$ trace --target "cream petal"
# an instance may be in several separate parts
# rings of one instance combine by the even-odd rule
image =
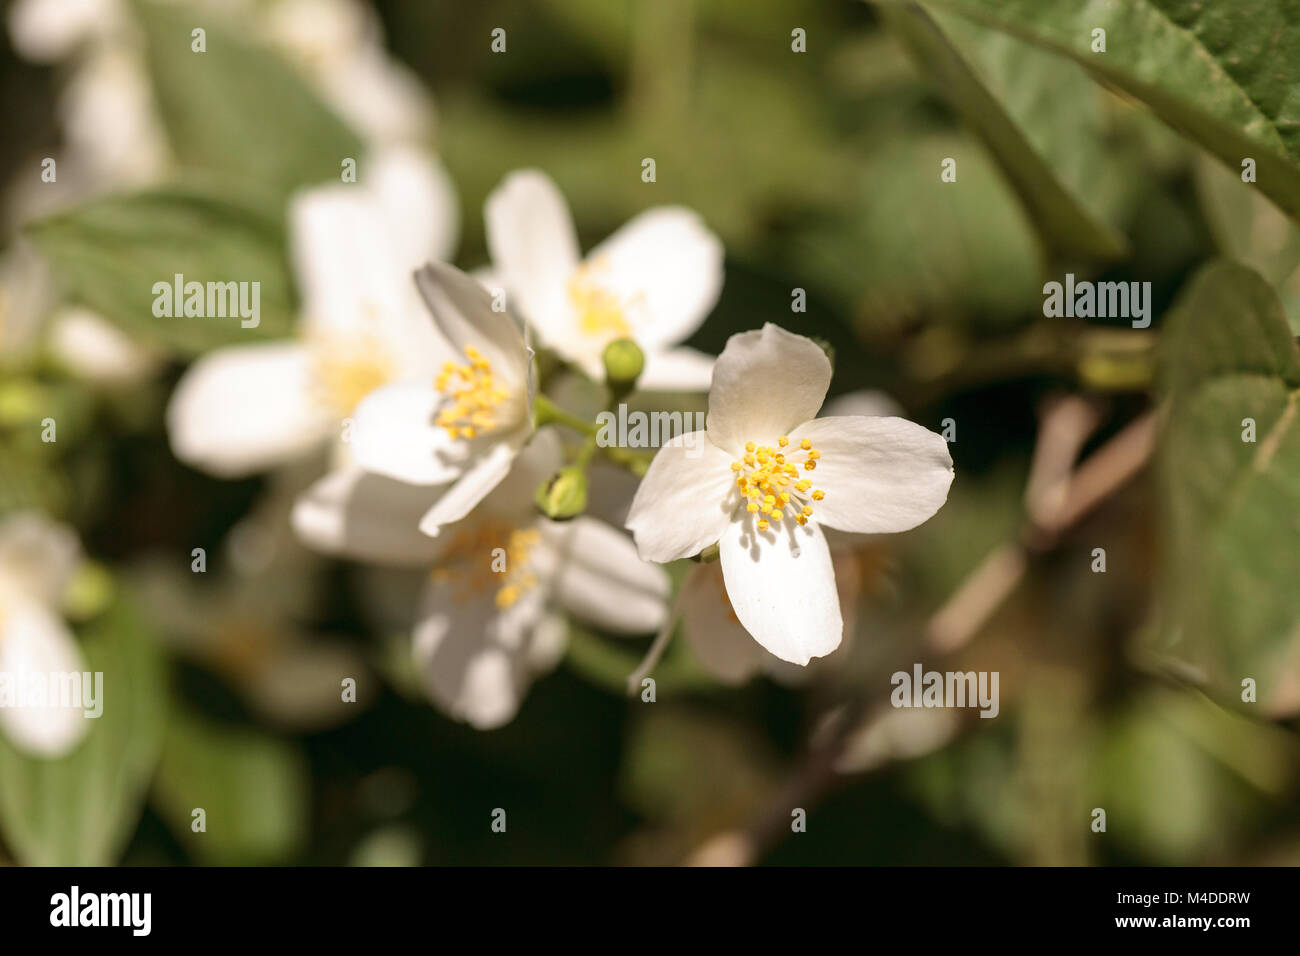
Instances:
[[[418,527],[425,535],[436,536],[443,526],[462,519],[498,486],[509,472],[517,454],[529,438],[529,429],[521,429],[499,437],[487,451],[473,460],[458,479],[447,488],[422,517]]]
[[[531,355],[517,326],[508,311],[494,312],[492,294],[471,277],[452,266],[431,261],[416,273],[416,284],[437,325],[450,344],[460,353],[468,346],[476,348],[491,362],[494,375],[507,387],[518,393],[530,381]],[[517,402],[523,396],[516,393]]]
[[[397,481],[418,485],[439,485],[454,480],[473,462],[474,443],[452,438],[446,429],[435,424],[435,417],[444,397],[430,386],[413,383],[400,383],[380,388],[362,400],[355,412],[351,432],[351,448],[354,461],[364,469]]]
[[[696,330],[717,301],[723,282],[723,244],[704,224],[698,215],[683,207],[659,207],[638,214],[588,254],[587,261],[594,280],[625,304],[625,315],[633,337],[648,351],[657,351],[683,340]]]
[[[650,391],[673,391],[704,392],[710,388],[716,357],[693,349],[681,347],[660,352],[646,351],[646,366],[637,384],[640,389]]]
[[[695,555],[719,539],[730,520],[735,504],[735,475],[730,469],[732,458],[709,441],[705,432],[696,431],[677,436],[660,448],[636,492],[628,517],[626,526],[633,534],[640,555],[644,560],[662,563]]]
[[[882,417],[902,417],[903,410],[899,403],[886,392],[879,390],[856,390],[827,400],[821,411],[822,417],[851,416]]]
[[[534,630],[543,622],[545,610],[543,595],[537,591],[527,593],[503,612],[496,607],[493,593],[465,596],[453,578],[432,584],[426,589],[414,635],[414,653],[428,693],[434,702],[450,716],[483,730],[501,727],[514,717],[533,674],[531,663]]]
[[[417,524],[438,491],[433,487],[404,483],[353,466],[333,472],[313,484],[295,503],[291,517],[294,530],[305,543],[323,553],[365,562],[426,567],[433,563],[442,549],[440,541],[420,533]]]
[[[485,206],[487,240],[494,270],[504,283],[519,311],[538,331],[545,341],[553,345],[572,336],[573,320],[568,284],[579,266],[580,254],[575,228],[565,200],[554,182],[540,170],[521,170],[509,174],[488,199]]]
[[[669,578],[663,568],[640,560],[631,538],[598,520],[583,516],[568,522],[538,521],[544,540],[554,556],[554,569],[549,578],[551,592],[559,603],[576,616],[603,629],[619,633],[640,634],[657,631],[663,624],[667,613],[666,601],[671,589]]]
[[[746,514],[744,518],[730,523],[720,541],[720,558],[727,592],[738,619],[760,645],[780,659],[803,665],[836,649],[842,640],[843,624],[829,548],[821,531],[813,522],[803,526],[788,521],[769,531],[758,531],[751,515]]]
[[[564,446],[554,426],[536,431],[514,458],[506,475],[482,501],[481,508],[496,517],[515,524],[529,523],[537,517],[534,495],[539,485],[554,474],[564,463]]]
[[[823,500],[813,503],[815,521],[843,531],[862,533],[900,532],[915,527],[934,515],[946,500],[953,473],[947,442],[939,435],[905,419],[848,416],[817,419],[800,425],[790,433],[792,443],[806,437],[821,454],[815,471],[806,476],[827,493]]]
[[[8,595],[0,612],[0,675],[17,690],[36,680],[47,687],[55,674],[85,673],[84,661],[75,640],[63,621],[37,602]],[[0,728],[17,748],[31,755],[48,758],[58,757],[74,748],[91,728],[82,701],[56,701],[46,701],[46,706],[0,706]]]
[[[738,456],[747,441],[768,443],[797,425],[815,417],[823,401],[831,379],[831,364],[822,349],[808,338],[791,333],[768,322],[762,329],[733,335],[715,365],[709,399],[707,430],[714,443]]]
[[[284,463],[311,451],[325,439],[330,428],[327,414],[314,395],[314,376],[307,350],[295,343],[271,343],[219,349],[199,359],[182,377],[170,399],[166,417],[171,448],[180,461],[219,477],[240,478]]]
[[[53,62],[69,56],[78,45],[85,43],[99,35],[109,33],[120,26],[122,19],[120,0],[15,0],[8,12],[8,28],[15,50],[25,58],[39,62]]]
[[[70,527],[51,521],[39,511],[25,511],[9,515],[0,524],[0,577],[7,589],[19,591],[29,599],[48,606],[56,605],[81,560],[81,546],[76,534]],[[4,599],[0,595],[0,615],[4,615]]]
[[[729,684],[741,684],[762,671],[765,659],[772,659],[741,625],[728,599],[719,563],[710,563],[693,566],[681,585],[682,633],[702,666],[717,679]]]
[[[459,212],[453,185],[445,169],[430,152],[409,146],[382,149],[370,162],[370,174],[366,184],[383,212],[389,238],[404,278],[428,260],[445,261],[454,253],[459,226]]]

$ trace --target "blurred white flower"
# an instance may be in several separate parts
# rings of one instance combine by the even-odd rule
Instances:
[[[424,143],[430,139],[435,111],[433,101],[416,76],[387,52],[378,16],[368,5],[349,0],[278,0],[264,7],[261,21],[268,41],[301,69],[319,94],[371,147],[408,143]]]
[[[89,383],[111,386],[138,380],[153,371],[160,363],[159,357],[138,345],[99,314],[84,308],[72,307],[61,310],[52,318],[49,341],[51,353],[73,374]]]
[[[450,255],[457,223],[454,195],[441,167],[423,151],[398,146],[382,152],[362,168],[370,172],[363,182],[308,189],[291,199],[289,217],[291,254],[302,302],[299,340],[227,347],[207,354],[186,371],[172,397],[166,417],[173,451],[180,460],[221,477],[240,477],[286,462],[318,448],[331,437],[342,438],[342,425],[368,393],[390,382],[431,381],[449,352],[421,304],[410,274],[422,263]]]
[[[369,472],[412,485],[439,485],[456,479],[419,520],[419,531],[435,536],[442,525],[462,519],[508,474],[515,458],[533,433],[532,403],[536,388],[532,368],[532,354],[509,312],[494,310],[492,296],[473,279],[451,266],[431,262],[416,275],[417,283],[438,328],[458,357],[444,360],[435,376],[382,388],[367,397],[356,410],[352,449],[356,465]],[[422,347],[413,343],[407,346],[416,352]]]
[[[715,365],[705,434],[682,435],[660,449],[636,494],[627,522],[643,559],[662,562],[688,557],[717,542],[727,592],[739,621],[762,646],[780,659],[802,665],[839,647],[843,626],[829,549],[820,525],[860,534],[905,531],[928,519],[944,504],[953,473],[946,441],[922,427],[899,418],[839,417],[816,419],[831,378],[830,360],[814,342],[768,323],[762,330],[733,335]]]
[[[552,430],[543,430],[515,460],[510,472],[465,520],[447,526],[436,539],[414,533],[414,521],[435,492],[372,475],[341,472],[318,484],[295,508],[294,526],[308,543],[334,554],[387,563],[434,566],[422,595],[414,635],[414,648],[429,697],[450,715],[482,729],[503,725],[513,717],[530,682],[556,664],[567,638],[566,612],[612,632],[634,634],[655,631],[665,620],[669,580],[662,569],[641,561],[630,538],[602,522],[585,516],[561,524],[537,515],[532,492],[562,464],[561,445]]]
[[[126,12],[121,0],[16,0],[8,10],[7,23],[14,48],[24,58],[37,62],[53,62],[66,58],[91,41],[122,28],[125,22]]]
[[[598,381],[603,379],[602,352],[611,340],[622,337],[634,338],[646,354],[646,366],[639,383],[646,389],[703,391],[709,386],[713,357],[678,345],[696,330],[717,301],[723,279],[723,247],[693,211],[679,207],[658,207],[637,215],[582,259],[572,218],[562,195],[552,180],[538,170],[512,172],[486,202],[487,239],[495,271],[521,315],[536,329],[542,341]]]
[[[53,675],[84,672],[84,662],[77,643],[57,610],[59,601],[80,559],[80,546],[74,532],[32,511],[12,515],[0,523],[0,678],[17,688],[36,680],[48,683]],[[22,706],[0,706],[0,728],[18,749],[39,757],[56,757],[74,748],[90,728],[82,708],[51,700],[46,706],[35,706],[29,701]]]

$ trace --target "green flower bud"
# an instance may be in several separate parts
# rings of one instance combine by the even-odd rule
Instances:
[[[698,563],[711,563],[718,560],[720,552],[719,544],[715,542],[704,549],[699,553],[690,559]]]
[[[645,358],[641,349],[632,339],[620,338],[609,343],[603,351],[603,360],[607,384],[611,390],[623,394],[629,393],[634,387],[644,368]]]
[[[540,511],[549,518],[556,520],[565,520],[573,518],[583,513],[587,505],[588,489],[585,468],[579,465],[573,465],[563,468],[538,487],[535,497],[535,501]]]

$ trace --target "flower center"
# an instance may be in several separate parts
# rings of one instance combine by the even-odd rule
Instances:
[[[368,335],[319,339],[312,350],[314,378],[319,400],[339,415],[349,415],[365,396],[393,379],[395,371],[391,356],[378,340]]]
[[[497,407],[508,398],[509,392],[495,382],[490,361],[471,344],[463,349],[468,363],[462,365],[447,360],[435,380],[435,388],[444,395],[446,400],[437,415],[436,424],[444,428],[452,438],[472,439],[499,423],[496,414]]]
[[[499,611],[507,609],[538,584],[537,575],[529,568],[529,560],[540,539],[540,532],[535,528],[516,528],[499,521],[483,521],[458,532],[431,576],[435,582],[451,582],[456,600],[461,603],[487,591],[495,589],[494,602]]]
[[[588,263],[583,263],[569,282],[567,288],[569,297],[577,312],[579,328],[584,334],[604,339],[625,336],[631,331],[626,315],[626,304],[599,283],[597,274],[607,269],[607,264],[603,259]]]
[[[790,438],[781,436],[776,447],[756,446],[753,441],[746,443],[744,459],[731,463],[731,470],[736,473],[736,484],[745,499],[748,513],[761,515],[756,524],[761,532],[791,516],[802,526],[814,512],[811,503],[825,498],[824,490],[813,489],[811,479],[800,477],[800,468],[805,472],[814,472],[821,454],[806,438],[801,440],[796,448],[790,448]]]

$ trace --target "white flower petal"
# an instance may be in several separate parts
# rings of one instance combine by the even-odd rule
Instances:
[[[36,601],[18,599],[8,594],[4,607],[0,609],[0,675],[15,688],[21,688],[35,679],[48,687],[54,674],[84,673],[84,663],[80,650],[64,622]],[[18,749],[35,756],[51,758],[64,754],[77,745],[91,727],[82,702],[48,701],[46,706],[0,707],[0,727]]]
[[[409,282],[409,274],[429,260],[442,261],[449,259],[454,251],[459,227],[459,213],[455,192],[445,168],[428,151],[409,146],[384,149],[369,160],[369,176],[365,181],[366,188],[371,191],[384,214],[389,239],[405,282]]]
[[[536,327],[543,339],[552,344],[572,336],[572,307],[567,286],[579,266],[580,253],[575,229],[566,202],[553,181],[538,169],[512,172],[488,198],[485,207],[487,239],[494,270],[503,281],[520,313]]]
[[[319,445],[330,429],[327,415],[313,394],[314,377],[307,351],[297,343],[271,343],[219,349],[199,359],[181,378],[167,408],[167,425],[173,453],[181,461],[219,477],[241,477],[290,461]]]
[[[16,0],[8,12],[8,28],[15,50],[28,59],[39,62],[52,62],[65,58],[79,45],[99,35],[105,35],[120,27],[123,18],[120,0]]]
[[[738,456],[748,440],[767,445],[797,425],[815,417],[824,399],[831,377],[831,364],[822,349],[808,338],[791,333],[768,322],[761,330],[732,335],[715,365],[709,399],[707,430],[715,444]]]
[[[730,470],[732,458],[709,441],[705,432],[695,431],[677,436],[662,446],[652,462],[638,489],[629,512],[626,527],[632,531],[640,556],[645,560],[663,563],[696,554],[719,539],[730,520],[734,505],[735,474]]]
[[[515,457],[506,476],[501,479],[482,502],[482,509],[496,517],[515,524],[531,523],[537,516],[534,495],[539,485],[554,474],[564,463],[564,446],[555,427],[548,427],[536,432]]]
[[[690,348],[681,347],[659,352],[647,351],[645,368],[637,386],[644,391],[706,391],[710,388],[716,357]]]
[[[533,673],[531,667],[533,632],[544,619],[544,596],[538,591],[528,592],[503,612],[496,608],[493,591],[468,596],[459,592],[454,579],[429,585],[423,598],[420,618],[414,630],[414,655],[424,677],[426,690],[435,703],[452,717],[480,729],[492,729],[506,724],[514,717]]]
[[[719,563],[695,565],[681,585],[682,633],[702,666],[711,674],[723,682],[734,685],[742,683],[762,671],[765,659],[772,659],[739,622],[728,598]]]
[[[469,463],[462,475],[442,493],[421,519],[419,528],[425,535],[436,536],[442,527],[463,518],[498,486],[509,472],[518,452],[529,439],[529,429],[520,429],[496,439],[486,452]]]
[[[98,314],[85,308],[75,307],[61,310],[53,321],[50,336],[50,348],[55,357],[76,376],[89,382],[105,385],[121,384],[147,375],[159,364],[156,356],[140,346]]]
[[[0,524],[0,579],[7,590],[17,590],[29,599],[48,606],[57,604],[81,559],[81,546],[76,534],[70,527],[51,521],[39,511],[24,511],[7,516]],[[4,609],[4,597],[0,593],[0,617]]]
[[[429,385],[403,383],[382,387],[363,399],[355,411],[351,434],[351,448],[354,461],[364,469],[395,480],[416,485],[437,485],[455,480],[472,461],[473,449],[471,443],[451,437],[446,429],[435,424],[435,416],[444,398]]]
[[[594,279],[626,305],[625,317],[631,328],[631,336],[648,351],[657,351],[683,340],[696,330],[717,301],[723,281],[723,248],[719,239],[705,226],[698,214],[681,207],[659,207],[637,215],[589,253],[586,261],[591,265]]]
[[[427,567],[433,563],[441,549],[441,541],[419,533],[418,523],[436,493],[436,489],[397,481],[353,466],[333,472],[315,483],[296,501],[292,513],[292,524],[299,537],[311,547],[324,553],[366,562]]]
[[[758,643],[778,658],[801,665],[836,650],[842,640],[843,624],[829,548],[821,531],[813,522],[803,526],[785,521],[778,527],[761,533],[750,515],[742,519],[730,523],[720,541],[720,558],[727,592],[739,620]]]
[[[416,284],[439,329],[455,350],[462,352],[468,345],[478,349],[491,363],[494,376],[515,393],[512,397],[521,407],[526,403],[523,391],[530,379],[531,357],[518,327],[508,311],[494,312],[491,293],[471,277],[452,266],[431,261],[415,274]]]
[[[816,419],[799,426],[790,433],[792,443],[806,437],[821,454],[815,471],[805,475],[827,494],[823,500],[813,503],[814,521],[844,531],[860,533],[900,532],[915,527],[936,513],[946,500],[953,473],[947,442],[939,435],[905,419],[848,416]]]
[[[668,576],[662,567],[641,561],[631,538],[598,520],[583,516],[568,522],[538,521],[549,549],[554,552],[555,568],[550,578],[550,588],[557,601],[576,616],[605,630],[631,634],[651,633],[659,629],[667,616],[666,600],[671,588]]]

